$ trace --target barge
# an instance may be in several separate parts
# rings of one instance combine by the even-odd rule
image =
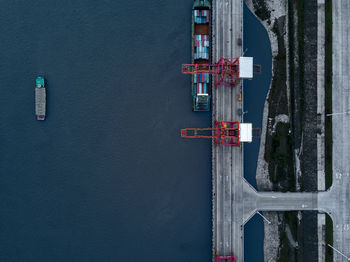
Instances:
[[[192,64],[210,64],[210,50],[211,46],[210,41],[210,24],[211,4],[209,0],[195,0],[193,5],[192,16]],[[210,102],[211,94],[210,89],[211,77],[209,73],[198,73],[192,75],[192,101],[193,111],[210,111]]]
[[[43,77],[40,76],[36,78],[35,95],[35,113],[37,117],[37,120],[45,120],[46,114],[46,94],[45,81]]]

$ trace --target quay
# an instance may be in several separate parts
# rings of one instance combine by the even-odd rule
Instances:
[[[243,257],[243,232],[242,228],[243,222],[243,148],[218,145],[213,144],[212,149],[213,203],[213,255],[228,256],[233,252],[237,261],[242,261]],[[242,45],[238,45],[238,38],[243,39],[243,0],[219,0],[213,1],[212,30],[212,55],[213,61],[217,61],[222,57],[233,58],[242,56]],[[242,88],[242,81],[234,88],[220,86],[216,88],[213,86],[212,114],[213,126],[215,120],[234,121],[242,121],[241,116],[238,115],[238,109],[242,109],[243,99],[239,102],[237,98]]]

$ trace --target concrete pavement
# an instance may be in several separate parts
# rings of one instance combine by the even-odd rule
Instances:
[[[345,254],[350,258],[350,180],[349,176],[350,170],[350,115],[336,115],[332,117],[333,139],[333,185],[331,189],[336,200],[334,202],[334,209],[332,214],[334,229],[334,247]],[[333,24],[332,28],[333,68],[332,101],[332,112],[344,112],[350,109],[350,64],[349,60],[350,40],[350,26],[349,22],[350,12],[350,1],[346,0],[332,0],[332,14]],[[345,261],[347,260],[338,254],[334,254],[334,261]]]
[[[350,115],[333,115],[333,185],[327,192],[311,193],[296,193],[258,192],[243,179],[243,152],[242,148],[219,145],[213,147],[213,254],[226,255],[233,253],[237,261],[244,261],[243,242],[243,226],[255,212],[261,210],[272,211],[306,210],[316,210],[329,213],[333,220],[334,230],[334,247],[349,257],[350,255],[350,150]],[[333,112],[347,112],[350,108],[350,78],[349,74],[350,64],[347,51],[350,50],[350,25],[347,20],[350,15],[350,2],[346,0],[333,1]],[[217,0],[213,2],[212,55],[214,62],[223,57],[232,58],[242,56],[242,47],[237,44],[237,39],[242,38],[243,6],[242,0]],[[237,100],[238,94],[243,91],[240,83],[238,87],[232,88],[225,86],[213,87],[213,120],[242,120],[238,113],[238,109],[243,109],[243,103]],[[347,261],[341,255],[334,253],[334,261],[339,262]],[[319,166],[323,170],[323,162],[319,160]]]
[[[233,252],[238,262],[243,260],[243,233],[242,229],[243,207],[241,203],[243,202],[242,180],[243,168],[243,155],[242,148],[235,148],[228,146],[217,146],[213,145],[213,188],[214,196],[213,207],[213,252],[222,255],[229,255]],[[212,27],[213,45],[212,56],[214,61],[218,61],[222,57],[230,58],[237,57],[242,55],[242,46],[237,45],[237,39],[242,36],[243,3],[242,0],[221,0],[217,1],[213,1],[213,29]],[[241,89],[241,85],[234,88],[225,86],[213,87],[213,120],[242,120],[238,113],[238,109],[242,107],[242,103],[237,100],[238,95]]]

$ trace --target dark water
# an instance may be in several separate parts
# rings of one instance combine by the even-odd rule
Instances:
[[[244,5],[244,44],[245,56],[253,56],[255,64],[261,64],[261,74],[254,75],[253,80],[244,80],[244,111],[247,112],[244,116],[244,121],[246,122],[253,123],[253,128],[262,128],[262,121],[264,105],[271,80],[271,73],[272,59],[270,43],[266,30],[256,17],[250,12],[246,5]],[[255,174],[256,176],[256,171],[258,155],[260,143],[260,138],[255,138],[252,143],[248,143],[244,145],[245,155],[244,171],[246,180],[257,189]]]
[[[185,140],[180,138],[180,127],[205,127],[210,125],[211,117],[209,113],[200,114],[191,112],[190,77],[181,74],[181,63],[190,62],[191,8],[192,2],[187,0],[171,1],[150,0],[146,1],[82,1],[60,0],[16,1],[4,0],[0,3],[1,10],[0,21],[1,46],[0,53],[0,105],[1,109],[0,134],[0,261],[209,261],[211,257],[211,152],[209,140]],[[48,113],[46,122],[36,122],[34,114],[34,81],[39,72],[48,80]]]
[[[245,224],[244,229],[244,261],[247,262],[264,262],[264,253],[263,249],[264,233],[264,223],[262,217],[256,214],[255,216],[254,216]]]
[[[253,56],[255,64],[260,64],[262,73],[254,76],[253,80],[244,80],[244,111],[248,111],[243,117],[245,122],[253,123],[253,127],[262,128],[263,109],[270,83],[271,77],[271,49],[268,35],[264,27],[244,4],[244,50],[247,50],[244,56]],[[245,226],[244,242],[245,250],[244,254],[246,262],[263,262],[263,240],[264,236],[263,223],[262,219],[259,215],[255,215]],[[256,188],[256,171],[259,148],[260,143],[260,139],[254,139],[252,143],[244,145],[244,176],[249,183]]]
[[[210,141],[180,139],[180,127],[208,127],[211,123],[210,114],[191,112],[190,77],[181,74],[181,63],[190,62],[191,0],[163,1],[157,0],[124,2],[116,1],[79,1],[61,0],[16,1],[2,0],[0,6],[3,11],[0,16],[1,47],[0,52],[0,106],[1,110],[0,135],[0,261],[211,261],[211,156]],[[34,80],[39,73],[47,78],[47,121],[37,122],[34,115]],[[245,24],[245,44],[249,41],[250,29],[256,22]],[[254,113],[246,102],[247,122]],[[246,82],[246,97],[250,88]],[[264,64],[258,56],[255,61]],[[250,232],[244,237],[249,240]]]

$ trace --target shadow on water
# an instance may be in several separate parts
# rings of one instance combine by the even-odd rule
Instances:
[[[261,74],[255,75],[253,79],[244,81],[244,111],[247,112],[244,116],[244,122],[253,123],[254,128],[262,128],[263,109],[271,79],[271,70],[272,60],[270,43],[267,32],[260,22],[250,11],[244,3],[244,50],[246,50],[245,56],[250,56],[254,57],[254,64],[261,64]],[[255,215],[245,226],[245,261],[252,261],[256,262],[263,261],[263,223],[260,216]],[[252,143],[244,145],[244,177],[251,185],[257,188],[256,179],[256,171],[260,142],[260,138],[255,138]]]

